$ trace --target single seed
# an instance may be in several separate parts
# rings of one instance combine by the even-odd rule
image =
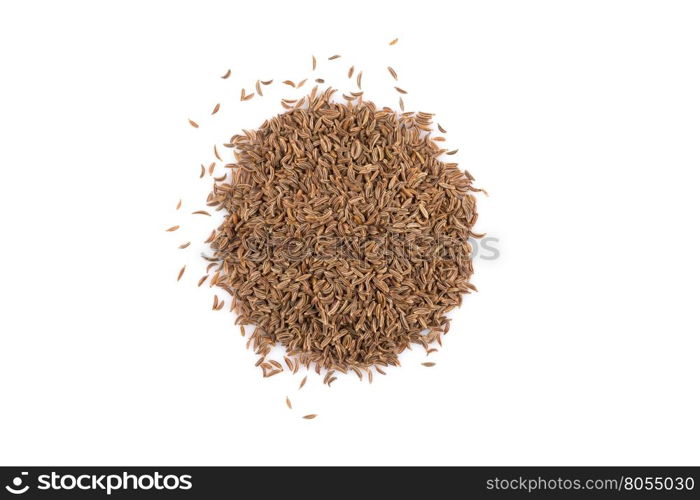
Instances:
[[[216,114],[219,111],[220,107],[220,103],[217,103],[213,109],[213,110],[211,114],[212,115]]]
[[[256,90],[259,96],[263,96],[262,90],[261,87],[261,83],[259,79],[257,82],[256,80],[256,86],[255,84]]]
[[[398,87],[395,87],[396,91],[402,94],[406,94],[408,93],[404,90]]]
[[[333,55],[328,58],[328,60],[333,60],[337,59],[341,57],[340,55]]]
[[[175,225],[175,226],[170,227],[166,229],[166,232],[171,232],[176,231],[180,227],[179,225]]]
[[[316,66],[317,62],[315,56],[312,56],[312,71],[316,69]]]
[[[457,153],[458,151],[458,149],[454,149],[456,150],[449,151],[446,153],[445,154],[449,155],[453,155]]]
[[[348,78],[352,78],[354,71],[354,66],[351,66],[348,71]]]
[[[194,121],[190,119],[188,119],[190,125],[195,128],[199,128],[199,124]]]
[[[389,43],[390,47],[391,46],[395,45],[398,41],[400,39],[396,38],[394,39],[390,42]]]
[[[308,414],[303,416],[303,419],[307,419],[308,420],[313,419],[317,417],[317,414]]]
[[[188,247],[189,245],[190,247],[191,242],[186,242],[179,246],[179,249],[184,249]]]
[[[433,362],[423,362],[422,365],[427,367],[431,367],[435,366],[435,363]]]
[[[198,282],[197,287],[201,287],[201,285],[205,282],[208,277],[208,275],[203,275]]]
[[[265,81],[261,81],[262,84],[267,86],[268,85],[272,84],[273,82],[273,80],[267,80]]]
[[[319,78],[314,81],[321,84],[325,83],[325,81],[323,79]]]
[[[185,272],[186,266],[183,266],[179,272],[178,274],[177,281],[181,281],[180,280]]]
[[[229,68],[224,75],[220,77],[223,79],[227,79],[231,74],[231,70]]]
[[[289,80],[286,80],[282,82],[282,83],[290,86],[294,88],[295,88],[295,83]]]
[[[307,375],[306,377],[305,375],[301,382],[299,386],[299,389],[303,388],[306,383],[307,379]]]
[[[307,79],[305,79],[301,80],[298,84],[297,82],[296,88],[300,88],[306,83]]]
[[[210,216],[212,215],[208,212],[203,210],[200,210],[192,212],[193,215],[203,215]]]
[[[223,161],[220,156],[218,152],[217,147],[215,144],[213,148],[215,157],[220,161]]]
[[[203,178],[206,172],[206,170],[203,164],[201,166],[201,172],[199,177],[202,178]]]
[[[438,122],[437,126],[438,130],[442,133],[447,133],[447,132]]]
[[[393,78],[394,80],[398,80],[397,74],[393,68],[389,66],[387,68],[389,72]]]
[[[361,84],[362,78],[362,71],[360,71],[357,76],[357,78],[356,80],[358,88],[362,88]]]
[[[241,336],[245,336],[245,330],[243,324],[242,326],[241,324],[240,329]]]
[[[290,397],[286,397],[286,404],[290,410],[291,408],[292,410],[292,404],[289,398]]]
[[[182,200],[180,199],[177,204],[176,206],[176,210],[179,210],[181,208],[182,204]]]
[[[399,98],[399,106],[401,111],[403,112],[404,110],[404,102],[402,98]]]

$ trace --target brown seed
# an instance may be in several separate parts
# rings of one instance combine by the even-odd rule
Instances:
[[[312,71],[316,69],[317,62],[315,56],[312,56]]]
[[[456,150],[449,151],[444,154],[450,155],[453,155],[457,153],[458,151],[458,149],[454,149]]]
[[[261,87],[261,83],[259,79],[256,83],[255,88],[256,86],[256,90],[259,96],[263,96],[263,95]]]
[[[169,227],[169,228],[165,230],[167,232],[171,232],[176,231],[181,226],[177,225],[174,225],[176,226]]]
[[[252,94],[245,95],[242,100],[245,101],[247,101],[253,98],[255,94],[254,93],[250,93]]]
[[[403,112],[404,110],[404,102],[402,98],[399,98],[399,106],[401,111]]]
[[[209,175],[212,175],[216,166],[216,164],[217,163],[213,162],[209,165],[208,171]]]
[[[427,367],[431,367],[435,366],[435,363],[433,362],[423,362],[422,365]]]
[[[219,304],[219,300],[217,295],[214,295],[213,300],[212,310],[217,310],[218,304]]]
[[[208,212],[203,210],[200,210],[192,212],[193,215],[203,215],[210,216],[212,215]]]
[[[264,81],[261,81],[262,85],[267,85],[265,86],[272,84],[273,82],[273,80],[268,80]]]
[[[286,80],[282,82],[282,83],[290,86],[294,88],[295,88],[295,83],[289,80]]]
[[[220,161],[223,161],[220,156],[218,152],[217,147],[215,144],[213,148],[215,157]]]
[[[354,66],[351,66],[348,71],[348,78],[352,78],[354,71]]]
[[[211,114],[212,115],[216,114],[219,111],[220,107],[220,103],[217,103],[213,109],[213,110]]]
[[[231,74],[231,70],[229,68],[224,75],[220,77],[223,79],[227,79]]]
[[[307,414],[309,415],[305,415],[301,418],[309,420],[317,417],[317,414]]]
[[[241,336],[245,336],[245,330],[243,324],[242,326],[241,324],[240,329]]]
[[[306,377],[305,375],[301,382],[299,386],[299,389],[303,388],[306,383],[307,379],[307,375]]]
[[[208,277],[208,275],[203,275],[198,282],[197,287],[201,287],[201,285],[205,282]]]
[[[393,68],[389,66],[387,68],[389,72],[393,78],[394,80],[398,80],[398,78],[397,74]]]
[[[180,199],[177,204],[176,206],[176,210],[179,210],[181,208],[182,204],[182,200]]]
[[[292,408],[292,404],[289,398],[290,397],[286,397],[286,404],[291,411]]]
[[[333,55],[328,58],[328,60],[333,60],[337,59],[341,57],[340,55]]]
[[[390,47],[391,46],[395,45],[398,41],[398,38],[393,39],[391,42],[389,42]]]
[[[398,87],[395,87],[396,91],[402,94],[406,94],[408,93],[404,90]]]
[[[177,281],[181,281],[180,280],[185,272],[186,266],[183,266],[179,272],[178,274]]]
[[[205,165],[201,165],[201,172],[199,177],[202,178],[203,178],[206,172],[206,170],[204,166]]]
[[[438,122],[437,126],[438,130],[442,133],[447,133],[447,132]]]
[[[321,84],[325,83],[325,81],[323,79],[319,78],[315,80],[315,82]]]
[[[194,121],[190,119],[188,119],[189,124],[193,127],[195,128],[199,128],[199,125]]]
[[[358,87],[359,88],[361,89],[362,88],[361,84],[362,80],[362,71],[360,71],[357,76],[356,82]]]
[[[302,80],[296,84],[296,88],[300,88],[306,83],[307,79],[304,79]]]
[[[184,249],[188,247],[189,245],[190,247],[191,242],[186,242],[179,246],[179,249]]]

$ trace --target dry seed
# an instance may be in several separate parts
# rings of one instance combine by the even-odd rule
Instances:
[[[328,58],[328,60],[333,60],[337,59],[341,57],[340,55],[333,55]]]
[[[181,226],[177,225],[174,225],[176,226],[169,227],[169,228],[165,230],[167,232],[171,232],[176,231]]]
[[[262,85],[267,85],[265,86],[272,84],[273,82],[273,80],[268,80],[264,81],[261,81]]]
[[[199,124],[194,121],[190,119],[188,119],[189,124],[193,127],[195,128],[199,128]]]
[[[219,111],[220,107],[220,103],[217,103],[213,109],[213,110],[211,114],[212,115],[216,114]]]
[[[315,82],[321,84],[325,83],[325,80],[324,80],[320,78],[319,78],[315,80]]]
[[[348,78],[352,78],[354,71],[354,66],[351,66],[348,71]]]
[[[427,367],[431,367],[435,366],[435,363],[433,362],[423,362],[422,365]]]
[[[444,154],[450,155],[453,155],[457,153],[458,151],[458,149],[454,149],[456,150],[449,151]]]
[[[312,70],[313,72],[316,68],[317,62],[315,56],[312,55]]]
[[[397,74],[393,68],[389,66],[390,67],[386,67],[393,78],[394,80],[398,80]]]
[[[201,287],[201,285],[205,282],[208,277],[208,275],[205,275],[201,277],[197,285],[197,287]]]
[[[301,418],[309,420],[317,417],[317,414],[307,414],[309,415],[305,415]]]
[[[396,38],[394,39],[390,42],[389,43],[390,47],[391,46],[395,45],[398,41],[400,39]]]
[[[199,177],[202,178],[203,178],[206,172],[206,170],[204,166],[205,165],[201,165],[201,172]]]
[[[203,210],[200,210],[192,212],[193,215],[203,215],[210,216],[212,215],[208,212]]]
[[[404,90],[398,87],[395,87],[396,91],[402,94],[407,94],[407,91]]]
[[[307,379],[307,375],[306,377],[305,375],[301,382],[299,386],[299,389],[303,388],[306,383]]]
[[[362,71],[360,71],[357,76],[356,81],[358,88],[362,88],[361,84],[362,80]]]
[[[438,122],[437,126],[438,130],[442,133],[447,133],[447,132]]]
[[[186,266],[183,266],[179,272],[178,274],[177,281],[181,281],[180,280],[185,272]]]
[[[289,80],[286,80],[282,82],[282,83],[290,86],[294,88],[295,88],[295,83]]]
[[[256,83],[255,87],[258,94],[258,95],[262,97],[263,95],[261,87],[261,83],[259,79]]]
[[[231,70],[229,68],[224,75],[220,77],[223,79],[227,79],[231,74]]]
[[[176,206],[176,210],[179,210],[181,208],[182,204],[182,200],[180,199],[177,204]]]
[[[184,249],[188,247],[189,245],[190,247],[191,242],[186,242],[179,246],[179,249]]]
[[[217,147],[215,144],[213,148],[215,157],[220,161],[223,161],[220,156],[218,152]]]
[[[289,398],[290,397],[286,397],[286,404],[291,411],[292,408],[292,404]]]

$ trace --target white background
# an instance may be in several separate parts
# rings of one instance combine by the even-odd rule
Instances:
[[[0,252],[0,464],[201,464],[584,464],[700,464],[698,236],[700,147],[700,12],[697,3],[676,1],[296,2],[4,2],[0,8],[0,206],[2,229]],[[298,392],[299,376],[284,374],[263,381],[228,312],[211,312],[212,289],[194,287],[203,269],[201,242],[218,220],[188,215],[203,206],[212,179],[199,180],[199,164],[213,161],[211,146],[279,111],[279,97],[297,95],[275,84],[310,77],[311,53],[320,59],[316,74],[344,91],[352,88],[344,75],[351,64],[364,71],[366,98],[395,108],[397,97],[385,66],[397,69],[409,109],[435,112],[462,164],[491,195],[479,198],[479,229],[499,239],[500,259],[475,262],[478,293],[466,297],[432,369],[420,366],[426,355],[416,350],[402,357],[403,366],[369,384],[343,376],[329,389],[315,376]],[[239,92],[257,79],[275,78],[264,99],[240,103]],[[181,283],[174,280],[183,263],[189,267]],[[196,131],[186,123],[189,117],[202,124]],[[163,230],[174,223],[183,227],[173,234]],[[223,109],[213,117],[208,114],[218,101]],[[319,413],[317,420],[301,420],[305,413]],[[292,412],[283,403],[288,394],[295,406]],[[185,251],[176,246],[188,240],[195,242]],[[231,79],[218,78],[231,67]]]

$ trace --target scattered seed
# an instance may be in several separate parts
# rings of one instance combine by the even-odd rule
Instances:
[[[341,57],[340,55],[333,55],[328,58],[328,60],[333,60],[337,59]]]
[[[396,38],[394,39],[390,42],[389,43],[390,47],[391,46],[395,45],[398,41],[400,39]]]
[[[201,285],[205,282],[208,277],[208,275],[203,275],[198,282],[197,287],[201,287]]]
[[[250,94],[244,96],[242,100],[245,101],[247,101],[253,98],[255,94],[254,93],[250,93]]]
[[[295,83],[289,80],[286,80],[282,82],[282,83],[290,86],[294,88],[295,88]]]
[[[404,90],[398,87],[395,87],[396,91],[402,94],[406,94],[408,93]]]
[[[447,133],[447,132],[438,122],[437,126],[438,130],[442,133]]]
[[[273,80],[268,80],[264,81],[261,81],[262,85],[267,85],[265,86],[272,84],[273,82]]]
[[[169,227],[169,228],[165,230],[167,232],[171,232],[176,231],[181,226],[177,225],[174,225],[176,226]]]
[[[201,165],[201,172],[199,177],[202,178],[203,178],[206,172],[206,170],[204,166],[205,165]]]
[[[182,249],[184,249],[188,247],[189,245],[190,247],[191,242],[187,242],[185,243],[184,243],[177,248]]]
[[[361,89],[362,88],[361,84],[362,78],[362,71],[360,71],[357,76],[356,82],[358,87],[359,88]]]
[[[389,66],[387,68],[389,72],[393,78],[394,80],[398,80],[398,78],[397,74],[393,68]]]
[[[306,83],[307,79],[305,79],[301,80],[298,84],[297,82],[296,88],[300,88]]]
[[[176,210],[179,210],[181,208],[182,204],[182,200],[180,199],[177,204],[176,206]]]
[[[453,155],[457,153],[460,150],[456,149],[454,150],[452,150],[445,153],[445,154],[449,155]]]
[[[305,415],[301,418],[309,420],[317,417],[317,414],[307,414],[309,415]]]
[[[245,336],[245,330],[243,324],[242,326],[241,324],[240,329],[241,336]]]
[[[215,169],[217,163],[213,162],[209,165],[208,171],[209,175],[212,175]]]
[[[203,215],[210,216],[212,215],[208,212],[203,210],[200,210],[192,212],[193,215]]]
[[[315,56],[312,56],[312,70],[313,72],[316,68],[317,62]]]
[[[199,128],[199,124],[194,121],[190,119],[188,119],[190,125],[195,128]]]
[[[427,367],[431,367],[435,366],[435,363],[433,362],[423,362],[422,365]]]
[[[256,86],[256,90],[259,96],[263,96],[263,95],[261,87],[261,83],[259,79],[256,83],[255,88]]]
[[[290,397],[286,397],[286,404],[291,411],[292,408],[292,404],[289,398]]]
[[[218,152],[217,147],[215,144],[213,148],[215,157],[220,161],[223,161],[220,156]]]
[[[224,75],[220,77],[223,79],[227,79],[231,74],[231,70],[229,68]]]
[[[181,281],[180,280],[185,272],[186,266],[183,266],[179,272],[178,274],[177,281]]]
[[[352,78],[354,71],[354,66],[351,66],[348,71],[348,78]]]
[[[307,379],[307,375],[306,377],[305,375],[301,382],[299,386],[299,389],[303,388],[306,383]]]
[[[321,84],[325,83],[325,81],[323,79],[319,78],[315,80],[315,82]]]
[[[220,107],[220,103],[217,103],[213,109],[213,110],[211,114],[212,115],[216,114],[219,111]]]
[[[399,98],[399,106],[401,111],[403,112],[404,110],[404,102],[402,98]]]

